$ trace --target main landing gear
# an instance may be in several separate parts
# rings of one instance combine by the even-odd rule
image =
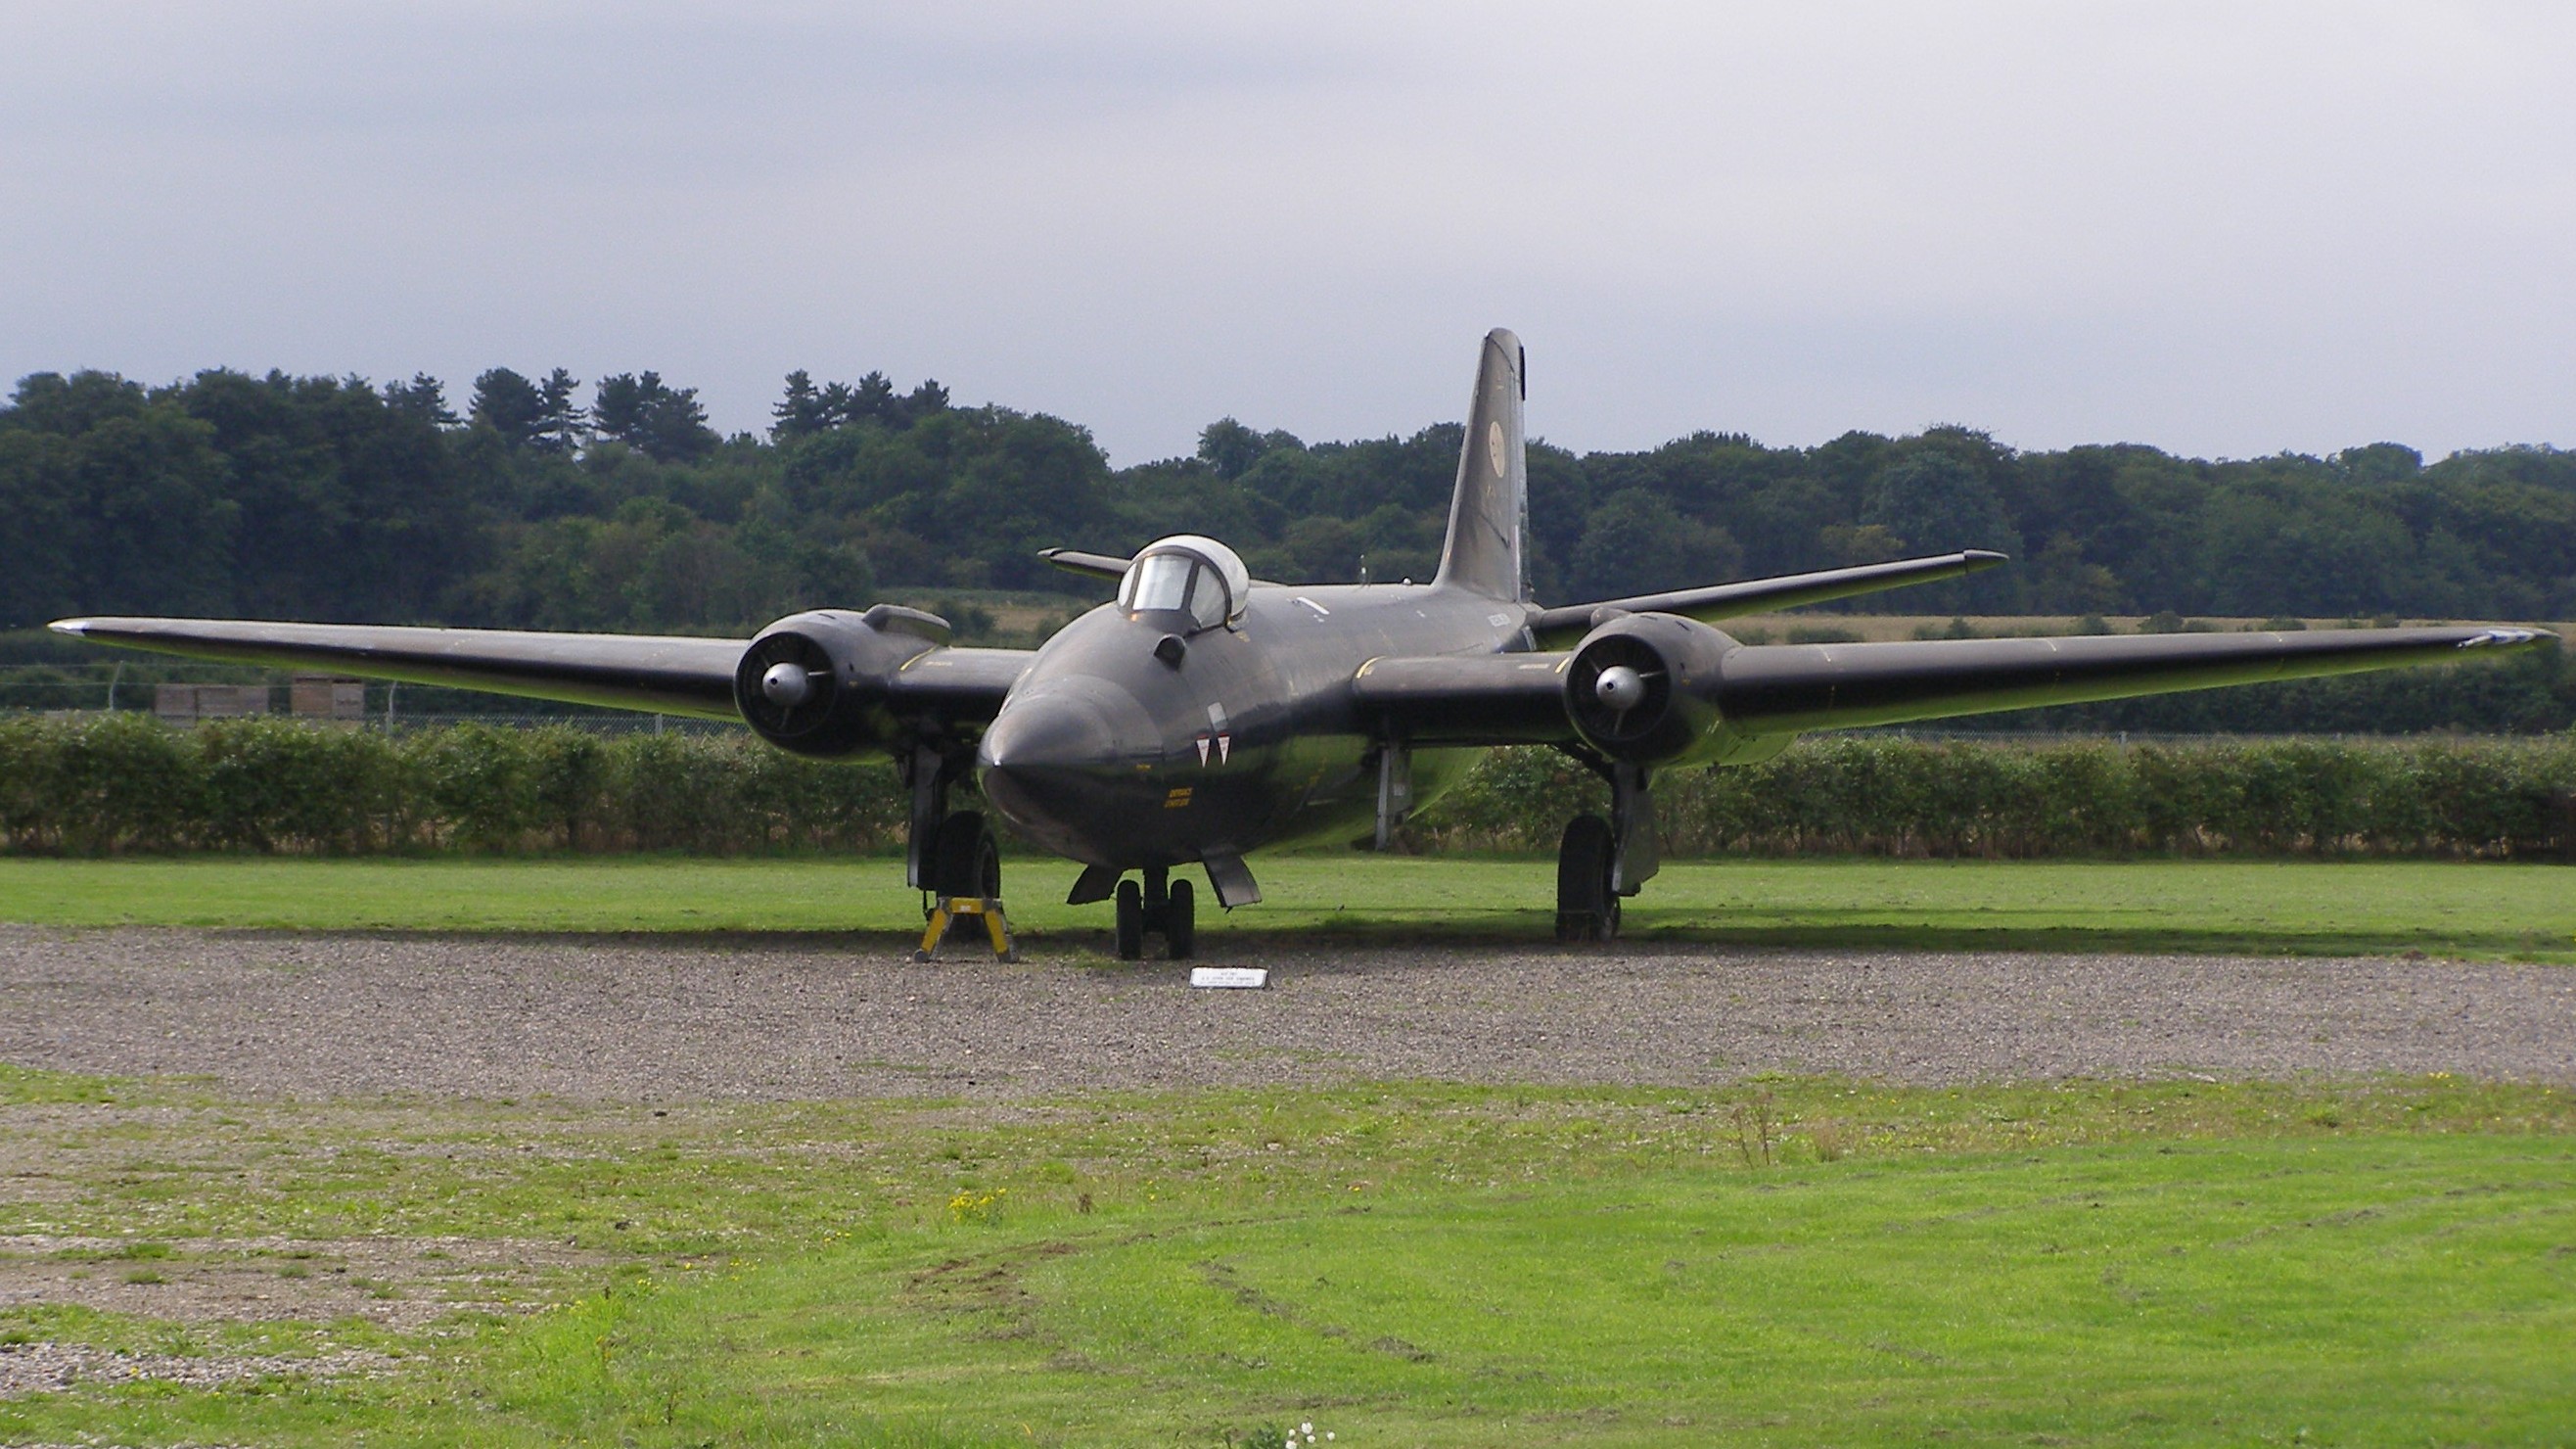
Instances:
[[[1124,961],[1142,959],[1147,934],[1162,935],[1169,960],[1189,959],[1195,952],[1194,891],[1189,880],[1171,880],[1167,866],[1146,867],[1141,884],[1135,880],[1120,880],[1115,893],[1115,927],[1117,956]]]
[[[1638,894],[1643,882],[1658,872],[1660,863],[1647,776],[1644,767],[1610,761],[1584,751],[1573,756],[1606,779],[1613,789],[1610,818],[1592,814],[1579,815],[1564,828],[1558,855],[1556,937],[1564,942],[1610,942],[1618,936],[1623,898]]]
[[[997,841],[984,816],[976,811],[949,812],[936,827],[929,852],[927,890],[942,898],[960,897],[997,898],[1001,895],[1001,870]]]
[[[924,746],[903,764],[912,799],[907,854],[907,881],[930,897],[925,906],[926,931],[913,959],[929,961],[956,920],[967,915],[981,917],[996,956],[1006,961],[1018,959],[1001,901],[1001,867],[997,840],[983,813],[974,810],[947,810],[948,792],[965,770],[965,763]]]

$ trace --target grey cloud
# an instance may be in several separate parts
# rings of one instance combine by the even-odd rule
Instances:
[[[1086,421],[1121,460],[1174,452],[1221,412],[1319,437],[1383,433],[1456,413],[1474,336],[1508,323],[1534,348],[1533,425],[1576,446],[1641,446],[1705,426],[1786,442],[1963,420],[2030,447],[2115,438],[2238,455],[2399,437],[2425,447],[2572,439],[2576,136],[2564,85],[2576,20],[2545,5],[1469,7],[921,6],[245,6],[23,10],[0,20],[0,269],[0,367],[108,366],[156,380],[209,364],[466,378],[486,365],[652,368],[702,389],[725,426],[755,427],[786,369],[940,377],[958,391]]]

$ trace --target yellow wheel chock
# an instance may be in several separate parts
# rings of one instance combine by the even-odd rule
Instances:
[[[915,962],[929,962],[959,916],[982,916],[996,959],[1016,963],[1019,959],[1001,899],[994,897],[945,897],[937,900],[928,914],[927,925],[920,947],[912,954]]]

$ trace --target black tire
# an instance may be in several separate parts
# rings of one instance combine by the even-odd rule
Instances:
[[[1193,957],[1195,946],[1194,908],[1194,889],[1187,880],[1176,880],[1170,884],[1163,931],[1169,960],[1185,960]]]
[[[997,843],[979,811],[953,811],[941,822],[933,841],[930,878],[933,893],[943,898],[958,897],[997,898],[1000,894],[1000,867]]]
[[[1135,880],[1122,880],[1117,886],[1115,896],[1115,920],[1116,954],[1122,960],[1139,960],[1143,955],[1144,917],[1141,888]]]
[[[1558,866],[1556,933],[1558,940],[1602,942],[1615,939],[1619,920],[1619,898],[1611,890],[1613,839],[1609,823],[1601,817],[1587,814],[1571,820],[1561,837]]]

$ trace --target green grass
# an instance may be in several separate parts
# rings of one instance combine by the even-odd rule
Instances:
[[[1628,908],[1628,935],[1780,946],[2233,951],[2320,954],[2394,951],[2576,962],[2576,875],[2563,866],[2488,863],[2167,861],[2031,862],[1835,860],[1671,863]],[[891,860],[617,858],[528,861],[228,858],[73,860],[0,859],[0,920],[51,925],[153,924],[267,928],[605,932],[744,932],[917,933],[920,903]],[[1212,953],[1236,935],[1327,930],[1382,936],[1546,939],[1550,932],[1554,867],[1546,861],[1295,855],[1256,859],[1267,902],[1228,916],[1202,896],[1202,932]],[[1015,924],[1035,941],[1097,947],[1106,936],[1108,909],[1061,905],[1074,868],[1056,861],[1012,861],[1006,881]]]
[[[2576,1391],[2576,1091],[2450,1079],[2032,1084],[1930,1089],[1782,1078],[1713,1089],[1378,1086],[1084,1095],[990,1106],[923,1100],[762,1104],[240,1099],[196,1081],[92,1078],[0,1064],[0,1275],[71,1272],[69,1297],[0,1306],[0,1340],[287,1363],[352,1348],[386,1356],[373,1378],[274,1373],[211,1391],[143,1383],[0,1401],[0,1443],[1225,1445],[1311,1421],[1341,1449],[1390,1444],[2563,1443]],[[2568,958],[2576,904],[2551,867],[2408,864],[1757,862],[1672,866],[1631,920],[1641,932],[1745,942],[2433,951]],[[0,919],[430,930],[905,932],[918,914],[891,861],[190,861],[0,861]],[[1545,863],[1307,857],[1262,863],[1273,904],[1207,925],[1214,952],[1238,930],[1544,937]],[[1098,912],[1058,906],[1068,870],[1014,866],[1019,918],[1055,947],[1097,945]],[[306,1312],[212,1322],[148,1304],[247,1276]],[[403,1329],[359,1317],[379,1302],[424,1306],[428,1324]]]
[[[2553,1442],[2576,1411],[2576,1092],[2435,1078],[2354,1083],[2096,1083],[1923,1090],[1787,1079],[1718,1090],[1384,1087],[1082,1096],[997,1109],[918,1101],[688,1106],[236,1100],[182,1083],[98,1081],[19,1071],[0,1080],[0,1133],[45,1170],[12,1178],[0,1231],[80,1240],[79,1249],[12,1248],[170,1284],[249,1260],[287,1292],[327,1276],[342,1245],[415,1244],[422,1260],[386,1288],[431,1299],[469,1240],[514,1244],[532,1314],[461,1311],[410,1334],[347,1321],[211,1325],[63,1307],[0,1308],[0,1340],[76,1341],[157,1353],[301,1355],[354,1346],[394,1356],[384,1377],[317,1381],[288,1374],[220,1391],[111,1386],[0,1403],[0,1440],[428,1444],[1207,1444],[1308,1419],[1359,1449],[1374,1444],[2033,1441],[2076,1443]]]
[[[647,1422],[662,1405],[683,1438],[759,1417],[818,1435],[862,1380],[877,1411],[899,1423],[956,1415],[961,1368],[986,1425],[1043,1424],[1073,1443],[1211,1442],[1226,1427],[1317,1420],[1352,1444],[1490,1444],[1500,1439],[1648,1443],[1710,1438],[1912,1443],[1938,1431],[1979,1443],[2046,1435],[2099,1442],[2548,1440],[2576,1409],[2576,1269],[2558,1259],[2576,1223],[2576,1146],[2503,1140],[2144,1148],[1748,1173],[1698,1171],[1618,1182],[1086,1231],[1072,1224],[880,1241],[725,1279],[596,1302],[527,1345],[534,1355],[566,1366],[606,1339],[596,1383],[610,1414]]]

